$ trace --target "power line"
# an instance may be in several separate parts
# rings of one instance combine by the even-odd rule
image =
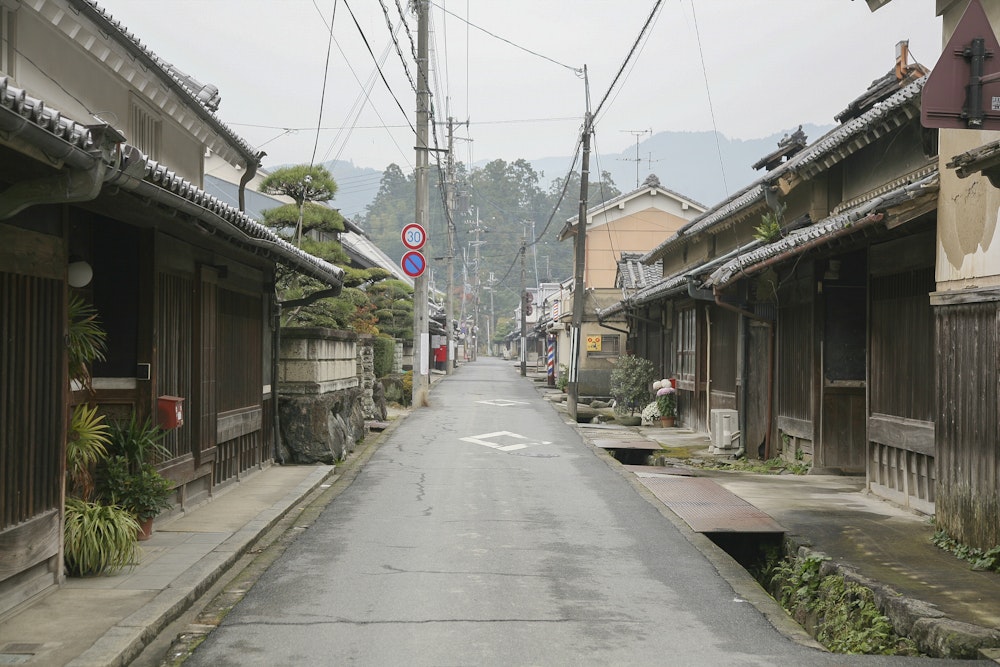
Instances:
[[[632,57],[635,53],[641,40],[652,23],[663,1],[664,0],[656,0],[654,6],[633,45],[603,97],[591,116],[595,119],[599,116],[601,109],[616,85],[618,81]]]
[[[383,0],[378,0],[383,12],[387,27],[390,33],[392,42],[398,55],[403,68],[412,90],[416,93],[416,84],[411,74],[407,63],[403,55],[402,50],[396,36],[396,31],[392,27],[387,6]],[[403,20],[401,16],[401,22]]]
[[[695,31],[706,89],[712,122],[713,130],[715,134],[716,142],[724,188],[727,196],[729,195],[729,190],[725,173],[725,166],[722,154],[714,109],[707,74],[698,24],[693,0],[691,0],[691,6]]]
[[[518,49],[577,73],[583,71],[579,68],[574,67],[565,64],[520,45],[514,42],[489,31],[448,10],[444,7],[434,2],[428,3],[438,8],[443,12],[452,16],[472,27],[492,37]]]
[[[322,125],[323,112],[325,104],[325,96],[327,87],[331,49],[333,41],[333,33],[337,4],[337,0],[334,0],[334,4],[329,25],[327,50],[325,60],[323,80],[316,131],[313,149],[310,162],[310,171],[314,164],[318,147],[320,128]]]
[[[581,116],[565,116],[563,117],[550,117],[517,119],[474,121],[469,120],[463,121],[463,125],[494,125],[554,122],[581,121]],[[381,125],[326,126],[320,129],[327,131],[350,129],[355,130],[367,130],[398,129],[408,127],[408,125],[395,125],[383,124]],[[264,129],[283,130],[283,134],[313,129],[312,127],[290,127],[260,124],[229,122],[229,125],[234,126]]]
[[[387,80],[373,52],[370,44],[367,38],[347,0],[343,0],[358,30],[367,49],[370,54],[381,77],[388,91],[396,103],[398,108],[406,119],[412,131],[416,134],[416,130],[410,122],[407,113]]]

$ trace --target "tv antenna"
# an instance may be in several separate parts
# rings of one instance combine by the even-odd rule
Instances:
[[[621,130],[622,132],[626,132],[635,136],[636,142],[636,158],[619,158],[622,160],[636,162],[636,189],[638,189],[640,184],[639,174],[640,170],[640,164],[643,158],[640,155],[639,150],[640,138],[647,134],[652,135],[652,128],[645,130]]]

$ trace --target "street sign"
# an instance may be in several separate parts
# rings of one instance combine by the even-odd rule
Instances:
[[[921,95],[921,124],[927,128],[1000,130],[1000,43],[994,33],[980,0],[971,1],[928,78]]]
[[[404,226],[401,234],[402,242],[407,249],[412,250],[418,250],[422,248],[426,241],[426,234],[424,228],[420,225],[416,223],[411,223]]]
[[[426,261],[423,255],[417,251],[411,251],[404,254],[401,261],[401,267],[406,275],[414,278],[422,275],[426,267]]]

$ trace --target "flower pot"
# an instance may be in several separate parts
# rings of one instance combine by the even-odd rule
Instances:
[[[142,541],[149,540],[153,532],[153,523],[154,519],[152,518],[145,519],[139,522],[139,530],[137,533],[137,540]]]
[[[661,423],[661,427],[667,428],[668,427],[673,427],[675,424],[675,417],[662,417],[661,415],[660,419]]]

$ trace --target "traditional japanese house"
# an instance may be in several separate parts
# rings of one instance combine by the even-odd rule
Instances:
[[[181,417],[163,440],[170,453],[157,467],[175,486],[175,507],[182,509],[272,461],[275,406],[272,333],[277,307],[274,286],[277,262],[322,282],[331,296],[341,288],[343,271],[288,244],[239,209],[224,203],[202,190],[203,161],[208,153],[224,158],[233,173],[253,174],[261,156],[218,120],[217,91],[175,71],[94,3],[84,0],[43,0],[1,5],[2,45],[18,44],[4,59],[0,80],[0,448],[0,615],[62,580],[62,523],[67,415],[74,402],[93,402],[109,418],[158,418],[160,402],[182,403]],[[67,300],[72,293],[94,305],[108,337],[107,359],[93,366],[93,393],[68,383],[66,365]]]
[[[606,396],[609,390],[610,373],[615,360],[625,352],[626,333],[624,320],[613,316],[599,319],[596,313],[621,299],[620,288],[616,286],[619,262],[623,253],[645,253],[665,236],[680,228],[705,210],[702,204],[664,187],[655,175],[650,175],[640,188],[588,209],[586,217],[586,240],[584,270],[584,313],[582,325],[579,382],[579,394]],[[559,362],[568,366],[570,348],[568,331],[565,327],[553,329],[558,336]],[[570,290],[563,301],[558,321],[565,325],[572,321],[574,292]],[[578,220],[570,219],[560,233],[559,240],[576,239]]]
[[[936,133],[922,129],[919,122],[920,95],[927,69],[907,63],[905,44],[901,44],[896,66],[837,116],[838,126],[811,144],[793,135],[757,165],[768,174],[692,222],[645,256],[643,261],[663,260],[664,280],[614,307],[631,313],[640,337],[658,330],[667,355],[662,370],[678,379],[682,423],[692,428],[710,431],[716,446],[725,447],[723,422],[736,418],[742,446],[751,456],[779,455],[811,461],[814,470],[868,475],[871,490],[926,512],[934,502],[934,384],[930,374],[916,378],[934,355],[929,295],[932,290],[934,230],[937,201]]]

